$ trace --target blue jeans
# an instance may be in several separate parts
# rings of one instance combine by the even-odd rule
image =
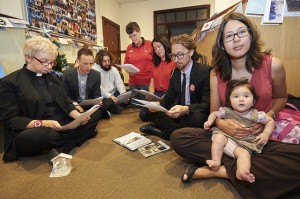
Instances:
[[[146,100],[146,96],[142,94],[135,92],[134,91],[135,89],[140,90],[144,90],[149,91],[149,84],[145,85],[138,85],[140,86],[134,85],[129,85],[129,90],[132,91],[131,99],[132,98],[144,100]]]

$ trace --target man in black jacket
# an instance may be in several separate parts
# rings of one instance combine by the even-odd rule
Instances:
[[[63,81],[63,85],[67,95],[79,111],[80,112],[84,112],[92,106],[83,106],[79,105],[80,102],[87,99],[93,99],[101,97],[101,92],[100,87],[101,81],[101,77],[100,73],[92,68],[94,61],[93,53],[90,49],[86,48],[81,48],[78,52],[76,62],[78,67],[66,69],[63,73],[62,79]],[[110,113],[107,111],[107,107],[111,106],[114,102],[110,99],[105,98],[102,102],[98,103],[101,107],[92,115],[97,118],[94,119],[99,120],[103,117],[108,118],[110,117]]]
[[[169,88],[160,104],[160,105],[169,110],[165,113],[161,112],[154,112],[153,110],[147,111],[147,115],[153,123],[142,126],[139,130],[142,132],[159,136],[165,139],[169,139],[172,132],[177,129],[185,127],[202,127],[208,116],[209,112],[210,90],[209,80],[211,68],[209,66],[195,62],[198,60],[199,56],[196,51],[196,43],[189,35],[184,34],[182,35],[171,37],[172,49],[170,56],[174,61],[176,65],[176,68],[170,80]]]

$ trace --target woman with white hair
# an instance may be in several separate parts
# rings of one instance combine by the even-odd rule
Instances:
[[[0,86],[0,120],[2,120],[4,125],[4,152],[3,161],[17,160],[19,156],[28,156],[40,154],[44,152],[50,151],[51,158],[62,152],[67,153],[77,146],[80,146],[86,139],[96,136],[95,127],[98,121],[88,120],[81,123],[82,125],[72,130],[63,131],[62,126],[77,118],[80,114],[71,101],[67,98],[60,81],[57,77],[49,73],[56,64],[55,60],[58,54],[57,47],[50,40],[40,36],[27,39],[24,45],[23,52],[26,63],[22,68],[1,79]]]

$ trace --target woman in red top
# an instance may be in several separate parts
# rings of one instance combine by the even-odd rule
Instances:
[[[155,37],[152,42],[152,47],[154,52],[153,57],[154,65],[155,67],[153,71],[153,76],[151,79],[150,87],[149,88],[149,92],[156,95],[160,97],[164,95],[168,88],[171,74],[173,71],[175,64],[169,56],[170,52],[171,54],[170,43],[164,36],[160,35],[156,37]]]
[[[151,80],[149,88],[149,92],[158,96],[161,97],[164,95],[167,90],[169,86],[170,77],[173,71],[175,64],[169,56],[171,52],[171,47],[170,43],[165,36],[160,35],[155,37],[152,41],[152,50],[156,53],[153,53],[153,59],[154,63],[153,76]],[[145,110],[143,107],[140,111],[140,116],[141,120],[146,121],[148,121],[146,117],[145,116]]]
[[[136,73],[129,73],[129,90],[134,91],[135,89],[140,90],[144,90],[148,91],[149,89],[150,80],[152,76],[152,72],[154,67],[153,65],[151,41],[144,39],[141,35],[141,31],[139,25],[135,22],[129,22],[126,27],[126,32],[131,40],[133,44],[128,45],[124,61],[124,64],[131,64],[138,68],[140,71]],[[133,92],[131,97],[133,98],[145,100],[145,96],[136,92]]]

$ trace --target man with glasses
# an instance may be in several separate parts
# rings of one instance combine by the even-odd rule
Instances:
[[[65,70],[62,77],[63,83],[64,88],[68,97],[72,100],[75,106],[79,112],[83,112],[89,109],[92,106],[85,106],[83,107],[79,105],[81,101],[88,99],[93,99],[101,97],[101,89],[100,91],[101,78],[100,73],[92,68],[94,62],[94,58],[93,53],[90,49],[86,48],[81,48],[78,52],[76,62],[79,67],[70,68]],[[103,117],[109,119],[111,114],[106,109],[113,104],[112,100],[106,98],[98,104],[101,106],[93,115],[93,117],[96,117],[96,121]]]
[[[153,123],[142,126],[139,130],[142,132],[159,136],[165,139],[169,139],[172,132],[177,129],[185,127],[202,127],[207,118],[209,113],[210,93],[210,72],[211,68],[207,65],[198,63],[199,56],[196,50],[197,45],[193,39],[187,34],[171,37],[172,51],[170,57],[175,61],[175,69],[170,79],[169,87],[163,99],[159,104],[169,110],[163,114],[163,112],[147,111],[147,115]]]
[[[154,67],[152,55],[153,54],[152,50],[151,41],[144,39],[141,35],[141,31],[139,25],[135,22],[129,22],[126,27],[126,32],[133,43],[127,46],[125,57],[124,64],[131,64],[138,68],[141,72],[133,73],[129,73],[129,90],[132,91],[136,89],[140,90],[144,90],[148,91],[149,89],[150,81],[152,77],[152,72]],[[131,97],[133,98],[145,100],[145,96],[136,92],[133,92]]]

